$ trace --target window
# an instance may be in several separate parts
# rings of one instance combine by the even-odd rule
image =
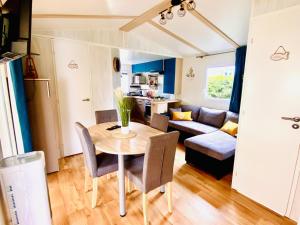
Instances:
[[[230,99],[232,90],[234,77],[235,67],[233,66],[228,66],[224,67],[216,67],[208,68],[207,71],[207,96],[212,98],[223,99]]]

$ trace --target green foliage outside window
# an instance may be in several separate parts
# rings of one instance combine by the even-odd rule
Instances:
[[[230,99],[233,85],[234,76],[234,72],[228,72],[230,73],[220,74],[210,74],[208,77],[208,84],[207,82],[208,88],[208,96],[213,98],[226,99]]]

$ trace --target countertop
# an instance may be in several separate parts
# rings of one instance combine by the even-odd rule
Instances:
[[[153,99],[148,97],[140,96],[127,96],[133,98],[146,100],[151,101],[151,104],[159,104],[174,103],[179,102],[182,100],[174,99],[165,99],[161,100]]]

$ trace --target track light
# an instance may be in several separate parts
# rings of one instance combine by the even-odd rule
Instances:
[[[173,15],[172,10],[170,7],[168,11],[166,14],[166,18],[169,20],[173,19]]]
[[[162,13],[161,12],[161,17],[159,22],[161,25],[165,25],[167,22],[167,21],[164,14]]]
[[[181,3],[180,8],[177,12],[178,16],[180,17],[184,17],[186,13],[184,6],[184,4],[182,4]]]
[[[161,25],[165,25],[167,22],[167,20],[172,20],[174,16],[173,12],[172,11],[173,8],[179,6],[179,8],[177,12],[177,15],[180,17],[184,17],[186,13],[186,10],[190,11],[195,10],[196,6],[196,4],[195,0],[171,0],[171,6],[168,8],[160,12],[160,18],[159,22]]]
[[[195,1],[191,0],[187,3],[187,9],[190,11],[195,9],[196,8],[196,4]]]

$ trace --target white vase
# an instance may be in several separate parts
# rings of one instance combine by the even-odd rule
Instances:
[[[121,133],[124,134],[129,134],[130,131],[129,126],[124,127],[123,125],[121,128]]]

